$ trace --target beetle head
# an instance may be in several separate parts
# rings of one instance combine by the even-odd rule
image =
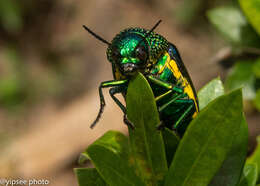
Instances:
[[[120,70],[122,74],[127,75],[132,75],[136,73],[138,71],[143,71],[146,66],[147,62],[149,59],[149,48],[146,40],[145,40],[143,36],[139,35],[138,33],[128,32],[122,32],[114,38],[110,46],[108,47],[107,52],[107,56],[108,60],[116,65]]]

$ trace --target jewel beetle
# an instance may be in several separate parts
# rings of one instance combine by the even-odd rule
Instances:
[[[114,37],[111,43],[101,37],[84,25],[83,26],[89,33],[99,40],[108,45],[107,52],[107,60],[111,63],[113,72],[114,80],[106,81],[102,82],[99,87],[100,109],[95,121],[91,124],[91,128],[93,128],[99,120],[103,112],[105,105],[105,101],[102,90],[104,88],[110,88],[109,91],[111,97],[124,113],[124,123],[133,128],[134,128],[133,124],[127,118],[125,106],[119,101],[115,95],[119,93],[125,96],[130,78],[140,71],[147,79],[153,91],[161,122],[158,126],[158,128],[167,127],[171,129],[176,130],[179,134],[183,134],[187,126],[199,111],[197,95],[190,77],[183,63],[180,55],[175,45],[166,40],[164,37],[154,32],[155,28],[160,24],[161,20],[160,20],[149,30],[141,28],[129,28],[122,31]]]

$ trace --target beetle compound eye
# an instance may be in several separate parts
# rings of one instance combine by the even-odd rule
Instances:
[[[136,49],[135,53],[137,58],[138,58],[142,61],[145,62],[147,60],[147,56],[148,56],[146,51],[144,47],[142,46],[138,46]]]
[[[112,58],[114,61],[118,61],[121,57],[121,55],[118,49],[114,48],[112,51]]]

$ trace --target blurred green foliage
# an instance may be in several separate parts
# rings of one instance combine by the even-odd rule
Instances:
[[[236,59],[235,63],[226,77],[225,88],[230,91],[239,87],[243,87],[243,96],[245,100],[249,100],[254,105],[257,110],[259,110],[260,100],[259,101],[260,79],[260,34],[260,2],[257,0],[239,0],[237,4],[223,6],[211,9],[207,13],[208,18],[211,23],[227,41],[228,45],[232,48],[232,52],[229,57],[229,61],[228,62],[232,64],[232,56],[238,56],[237,53],[239,53],[240,59],[234,58]]]
[[[201,26],[206,17],[209,21],[226,41],[227,45],[231,48],[231,52],[228,57],[224,56],[219,62],[226,67],[233,66],[228,74],[226,78],[225,86],[226,90],[230,91],[243,86],[243,96],[245,100],[249,101],[250,105],[254,105],[259,111],[259,98],[258,93],[260,89],[260,14],[260,0],[231,0],[227,1],[223,0],[200,0],[196,1],[190,0],[184,0],[180,2],[180,6],[176,9],[174,14],[181,25],[186,27],[190,30]]]
[[[62,1],[42,0],[26,0],[22,1],[10,0],[4,0],[0,2],[0,62],[0,108],[10,111],[21,109],[30,109],[33,104],[38,104],[47,101],[53,102],[59,105],[67,102],[76,96],[81,95],[89,84],[81,80],[92,73],[88,73],[87,63],[82,59],[83,55],[83,41],[73,37],[63,41],[61,46],[55,42],[58,34],[59,25],[72,18],[75,13],[73,3],[66,3]]]
[[[260,113],[260,90],[258,89],[256,93],[256,96],[254,102],[255,106],[258,110]]]
[[[23,21],[22,12],[21,1],[11,0],[4,0],[0,1],[0,20],[1,24],[6,31],[9,32],[13,33],[17,32],[21,30],[23,25]]]
[[[198,20],[198,18],[201,14],[200,13],[203,9],[207,3],[207,0],[199,0],[195,1],[189,0],[182,0],[181,3],[180,7],[175,11],[175,15],[177,19],[182,25],[187,25],[185,26],[192,24],[192,23],[194,20]]]
[[[245,14],[248,19],[248,20],[258,33],[260,36],[260,1],[258,0],[239,0],[239,2],[244,14]]]
[[[6,71],[7,71],[0,79],[0,105],[1,105],[7,108],[13,108],[24,102],[26,98],[26,89],[23,78],[24,76],[24,71],[23,67],[20,63],[20,57],[15,48],[9,47],[2,51],[5,60],[9,61],[9,62],[5,67]]]
[[[260,47],[260,38],[247,21],[243,14],[239,9],[239,8],[232,6],[227,6],[229,7],[224,7],[216,8],[209,10],[207,14],[211,23],[213,24],[230,43],[236,47],[246,47],[244,46],[253,47]]]
[[[178,2],[180,3],[179,4],[174,11],[174,15],[177,19],[180,25],[189,28],[193,27],[191,28],[195,29],[199,27],[205,23],[206,17],[205,15],[207,10],[211,8],[215,7],[221,4],[229,5],[233,5],[237,4],[237,0],[228,0],[230,1],[222,0],[195,0],[197,1],[191,0],[182,0]]]
[[[255,77],[253,73],[253,62],[251,61],[242,61],[236,63],[228,75],[228,76],[225,82],[225,86],[226,90],[233,90],[238,88],[243,87],[243,95],[244,99],[246,99],[251,100],[255,98]]]

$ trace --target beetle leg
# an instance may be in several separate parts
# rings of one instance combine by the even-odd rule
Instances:
[[[179,94],[178,96],[178,94],[171,99],[170,101],[159,107],[158,112],[159,110],[159,113],[163,111],[165,109],[170,105],[176,101],[177,99],[186,97],[188,95],[185,93],[181,94]]]
[[[158,108],[158,112],[160,113],[170,105],[176,101],[177,99],[182,98],[187,96],[186,93],[182,93],[184,94],[179,94],[178,96],[178,94],[175,96],[168,102]],[[160,130],[164,128],[166,126],[163,121],[160,121],[159,125],[157,125],[157,129]],[[168,92],[164,93],[168,95],[169,93],[168,94],[169,90]],[[162,95],[164,97],[165,96],[164,94]],[[157,96],[160,97],[161,97],[161,96]]]
[[[170,94],[175,93],[177,94],[177,96],[181,95],[185,97],[186,96],[188,95],[186,93],[185,95],[182,88],[181,88],[177,85],[178,86],[173,86],[172,84],[165,82],[151,75],[150,75],[148,76],[147,76],[150,81],[164,88],[168,89],[169,90],[165,93],[159,96],[158,96],[155,98],[156,102],[160,100],[166,96]]]
[[[179,125],[190,113],[194,107],[194,101],[189,99],[185,100],[180,99],[183,98],[187,97],[187,94],[183,92],[183,89],[178,86],[179,85],[174,86],[171,84],[163,81],[151,75],[150,75],[148,76],[147,76],[150,81],[158,85],[167,89],[169,90],[163,94],[158,96],[155,98],[156,102],[157,102],[166,96],[173,94],[173,95],[172,99],[163,105],[158,108],[159,114],[161,114],[166,108],[172,104],[176,103],[180,100],[185,102],[187,105],[187,107],[183,114],[180,115],[173,127],[176,131]],[[162,120],[159,125],[157,127],[159,130],[165,127],[166,126]]]
[[[117,104],[124,114],[123,120],[126,125],[133,129],[134,129],[134,125],[133,124],[127,117],[126,112],[126,107],[118,100],[119,99],[115,97],[115,94],[120,93],[122,93],[124,91],[125,87],[119,86],[115,87],[114,87],[109,90],[110,95],[115,102]]]
[[[155,100],[157,102],[166,96],[172,94],[173,92],[174,91],[171,90],[167,91],[167,92],[156,97]]]
[[[178,129],[177,128],[179,124],[179,122],[180,124],[182,120],[187,116],[194,106],[194,104],[193,104],[189,106],[186,110],[180,117],[176,123],[174,125],[174,129]]]
[[[173,90],[171,91],[181,94],[183,93],[183,89],[178,87],[179,86],[174,86],[171,84],[163,81],[151,75],[149,75],[147,76],[148,80],[149,80],[154,83],[169,90]]]
[[[179,86],[174,86],[171,84],[163,81],[151,75],[147,76],[150,81],[158,85],[167,89],[169,90],[163,94],[160,95],[155,98],[156,103],[162,99],[163,98],[169,95],[174,94],[175,94],[171,100],[167,103],[166,103],[158,108],[159,115],[165,108],[166,108],[177,100],[177,99],[186,97],[188,95],[185,93],[183,93],[183,89],[178,87]],[[160,130],[162,129],[166,126],[164,122],[161,120],[159,124],[157,125],[157,129]]]
[[[124,90],[125,89],[119,86],[115,87],[114,87],[110,89],[109,88],[109,93],[112,98],[122,111],[125,115],[126,113],[126,107],[119,101],[121,100],[117,100],[119,99],[115,97],[115,94],[120,93],[122,93]]]
[[[132,122],[128,119],[126,114],[124,114],[123,120],[126,125],[128,126],[132,129],[136,128],[135,127]]]
[[[156,126],[157,130],[161,130],[165,128],[166,127],[165,123],[161,120],[159,124]]]
[[[93,123],[91,124],[90,128],[93,128],[99,120],[103,112],[105,105],[105,101],[102,90],[103,88],[112,87],[123,85],[129,82],[127,81],[129,80],[113,80],[111,81],[106,81],[101,83],[99,87],[99,92],[100,104],[100,108],[97,116]]]
[[[162,108],[157,110],[160,110],[160,117],[164,118],[163,121],[167,127],[169,127],[174,130],[175,130],[181,135],[183,134],[191,118],[194,113],[195,105],[194,101],[190,99],[179,99],[172,98],[176,100],[174,101],[170,100],[169,102],[163,105],[164,106],[165,106],[163,110]],[[175,109],[173,108],[180,109],[179,111],[176,111],[176,116],[173,123],[171,121],[170,123],[168,122],[172,120],[171,119],[167,121],[167,118],[172,116],[168,114],[167,113],[167,109],[166,109],[168,106],[172,108],[169,109]],[[166,120],[166,121],[164,120],[165,118]],[[187,119],[187,123],[186,121]]]

